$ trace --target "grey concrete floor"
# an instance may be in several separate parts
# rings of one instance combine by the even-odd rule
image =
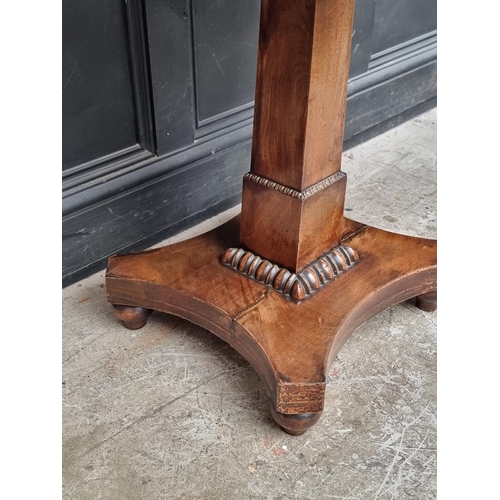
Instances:
[[[144,328],[135,332],[123,329],[106,301],[103,271],[63,290],[63,495],[66,500],[113,499],[119,500],[158,499],[436,499],[436,314],[419,311],[411,301],[389,308],[362,325],[345,345],[329,374],[324,413],[320,421],[302,437],[290,437],[279,429],[270,418],[268,397],[258,376],[241,356],[211,333],[176,317],[155,313]],[[425,237],[436,237],[436,110],[431,111],[343,154],[343,170],[348,173],[346,212],[349,217],[389,230]],[[216,226],[236,213],[237,208],[168,241],[183,239]]]

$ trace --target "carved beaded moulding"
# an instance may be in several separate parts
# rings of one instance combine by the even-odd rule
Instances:
[[[339,245],[321,256],[298,273],[294,273],[290,271],[241,248],[229,248],[220,259],[222,263],[258,282],[272,287],[272,288],[295,301],[301,301],[307,299],[338,276],[352,267],[359,259],[358,252],[346,245]]]
[[[245,174],[244,173],[244,178],[266,187],[266,188],[280,192],[284,194],[300,200],[304,200],[338,181],[346,176],[345,172],[339,171],[312,185],[303,191],[299,191],[290,187],[285,186],[266,178],[250,172]]]

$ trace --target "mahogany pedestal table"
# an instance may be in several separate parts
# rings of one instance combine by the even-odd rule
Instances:
[[[142,328],[153,310],[177,315],[203,327],[220,337],[245,357],[262,378],[271,399],[271,413],[277,423],[290,435],[302,434],[319,420],[323,409],[327,375],[338,352],[355,329],[372,316],[391,305],[417,296],[417,307],[428,311],[436,309],[436,241],[391,233],[343,218],[346,175],[340,170],[354,5],[354,0],[262,0],[251,169],[243,178],[242,215],[215,229],[190,240],[145,252],[111,256],[105,278],[108,298],[117,315],[128,329]]]

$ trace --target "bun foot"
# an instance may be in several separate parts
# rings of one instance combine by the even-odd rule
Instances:
[[[133,330],[139,329],[144,326],[147,322],[149,315],[154,311],[151,309],[146,309],[141,307],[137,307],[117,305],[113,305],[113,310],[116,316],[122,321],[124,326],[128,329]]]
[[[431,312],[437,310],[437,290],[432,292],[427,293],[417,296],[416,302],[416,306],[420,309],[427,312]]]
[[[317,423],[323,412],[314,413],[292,414],[284,414],[277,412],[273,404],[271,402],[271,412],[272,416],[278,425],[288,434],[294,436],[298,436],[303,434],[310,428]]]

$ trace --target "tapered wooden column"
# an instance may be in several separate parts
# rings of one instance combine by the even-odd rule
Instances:
[[[296,273],[340,242],[340,226],[343,214],[346,179],[344,174],[340,171],[354,7],[354,0],[263,0],[262,5],[258,55],[256,96],[251,171],[244,179],[240,240],[242,246],[259,256]]]

